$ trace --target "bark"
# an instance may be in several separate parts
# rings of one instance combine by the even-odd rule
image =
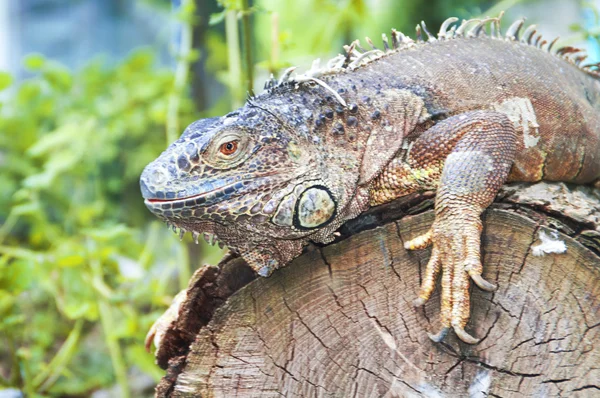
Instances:
[[[161,348],[187,327],[186,337],[170,345],[180,347],[159,357],[168,373],[157,388],[157,396],[275,397],[280,396],[324,397],[515,396],[592,396],[600,393],[600,194],[590,188],[543,183],[532,185],[514,185],[503,190],[498,201],[485,213],[482,249],[485,278],[500,287],[492,294],[472,287],[472,314],[467,330],[483,340],[475,346],[464,344],[450,334],[443,343],[432,343],[425,333],[439,331],[439,290],[422,309],[412,307],[430,251],[406,252],[402,242],[427,231],[433,221],[431,193],[377,208],[344,226],[341,239],[327,246],[309,248],[305,254],[268,278],[253,279],[243,272],[229,272],[242,264],[240,259],[226,259],[221,265],[220,280],[209,267],[199,271],[178,311],[180,318],[166,328]],[[566,253],[539,255],[540,237],[545,234],[566,243]],[[220,300],[207,300],[207,285]],[[191,314],[203,314],[202,322],[190,322]],[[216,295],[219,286],[230,286]],[[209,268],[214,276],[206,279]]]

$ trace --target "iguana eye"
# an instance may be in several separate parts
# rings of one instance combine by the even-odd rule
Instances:
[[[219,151],[224,155],[229,156],[233,154],[237,151],[238,147],[238,140],[234,140],[221,144]]]
[[[228,169],[236,166],[251,155],[252,141],[248,135],[236,130],[231,131],[226,131],[213,139],[211,143],[202,154],[203,162],[217,169]]]

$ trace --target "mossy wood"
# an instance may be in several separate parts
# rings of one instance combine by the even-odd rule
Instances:
[[[174,323],[164,339],[173,343],[164,345],[157,358],[169,371],[156,390],[159,397],[213,396],[217,397],[288,396],[316,397],[495,396],[589,396],[600,392],[600,260],[598,247],[600,203],[597,192],[586,187],[569,188],[563,184],[540,184],[504,189],[501,199],[484,214],[483,257],[485,278],[499,286],[493,294],[472,287],[472,317],[467,329],[483,340],[475,346],[462,343],[453,335],[440,344],[431,342],[426,333],[438,330],[439,299],[437,291],[422,309],[412,307],[430,251],[406,252],[403,242],[427,231],[433,221],[432,211],[425,210],[431,203],[431,196],[426,195],[378,209],[346,227],[341,240],[325,247],[314,247],[287,267],[266,278],[253,279],[244,273],[244,282],[224,282],[228,278],[236,281],[241,259],[230,259],[221,264],[222,271],[210,276],[200,270],[188,293],[187,301],[180,311],[179,330],[189,328],[190,351],[185,340],[174,340]],[[534,255],[541,231],[549,235],[558,229],[558,239],[566,243],[567,251],[563,254]],[[204,321],[188,321],[202,313]],[[233,293],[235,284],[247,286]]]

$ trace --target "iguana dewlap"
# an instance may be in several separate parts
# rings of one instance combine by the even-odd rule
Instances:
[[[507,181],[561,181],[584,184],[597,182],[600,177],[600,74],[598,65],[579,66],[583,58],[578,50],[568,47],[555,50],[530,27],[519,37],[523,21],[515,22],[504,36],[499,34],[499,18],[465,22],[450,29],[456,18],[444,22],[436,39],[422,26],[428,41],[420,40],[421,28],[417,27],[417,42],[393,30],[390,43],[384,35],[384,49],[363,50],[357,41],[321,69],[315,64],[309,72],[291,78],[289,69],[279,81],[268,81],[265,93],[250,99],[243,107],[222,117],[196,121],[157,159],[145,168],[140,184],[147,207],[160,218],[197,238],[200,232],[215,237],[240,254],[263,277],[297,257],[309,241],[329,243],[340,225],[372,207],[417,191],[436,190],[435,221],[429,232],[404,244],[408,250],[433,246],[417,305],[430,298],[438,273],[442,275],[441,333],[431,337],[439,341],[451,327],[465,343],[478,341],[463,330],[469,319],[469,279],[487,291],[495,287],[483,279],[480,253],[481,213],[492,203],[500,187]]]

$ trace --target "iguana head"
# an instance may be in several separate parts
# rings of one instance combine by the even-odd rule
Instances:
[[[341,183],[345,176],[337,168],[327,166],[328,156],[323,153],[320,140],[306,132],[306,119],[312,119],[311,111],[297,112],[284,106],[248,104],[242,108],[223,117],[200,120],[191,124],[177,141],[144,169],[140,183],[146,206],[158,217],[185,231],[191,231],[195,238],[202,233],[213,234],[231,249],[240,253],[259,274],[268,275],[275,269],[286,264],[299,254],[308,240],[330,241],[334,230],[344,221],[340,213],[354,195],[352,187],[357,178],[349,178],[347,183]],[[349,167],[356,169],[352,159],[348,156]]]
[[[335,88],[320,80],[319,85],[306,83],[280,86],[268,91],[238,110],[222,117],[197,121],[190,125],[178,140],[145,169],[141,178],[141,190],[147,206],[158,217],[194,235],[205,233],[213,234],[231,249],[239,253],[261,275],[268,275],[275,269],[286,264],[298,255],[309,240],[324,243],[332,242],[334,231],[347,220],[355,217],[369,207],[369,185],[402,147],[403,137],[424,115],[423,100],[408,90],[375,90],[370,96],[366,84],[359,90],[350,76],[328,80]],[[358,99],[351,91],[362,92]]]

